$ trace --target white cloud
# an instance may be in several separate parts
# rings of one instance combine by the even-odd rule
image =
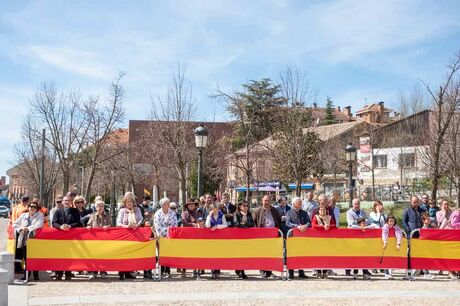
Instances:
[[[26,48],[27,55],[31,57],[69,72],[84,76],[100,79],[105,79],[113,77],[115,75],[115,71],[109,66],[102,64],[98,58],[98,55],[87,51],[81,51],[67,47],[57,47],[42,45],[34,45]]]

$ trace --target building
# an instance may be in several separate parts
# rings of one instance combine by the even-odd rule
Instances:
[[[6,173],[9,179],[9,198],[12,199],[19,199],[24,195],[28,195],[28,191],[25,180],[24,179],[22,173],[21,168],[23,164],[19,164],[9,169]]]
[[[382,102],[366,105],[360,110],[356,112],[356,120],[360,121],[364,121],[372,123],[386,124],[391,122],[393,118],[390,117],[392,110],[384,107],[384,101],[380,101]]]

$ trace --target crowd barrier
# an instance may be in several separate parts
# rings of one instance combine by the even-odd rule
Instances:
[[[7,229],[7,245],[6,250],[11,253],[15,254],[15,247],[16,241],[15,239],[13,227],[10,224]]]
[[[288,269],[401,269],[460,270],[460,230],[421,229],[412,232],[409,247],[407,239],[402,239],[401,249],[396,250],[396,238],[391,230],[386,250],[382,249],[381,229],[368,229],[364,231],[353,229],[332,229],[328,231],[321,229],[309,229],[303,232],[296,229],[289,231],[285,244],[277,228],[251,228],[247,229],[231,228],[216,230],[192,228],[169,228],[169,238],[160,238],[157,242],[151,238],[152,233],[150,228],[129,229],[125,228],[93,229],[77,228],[67,231],[46,228],[38,230],[35,237],[27,241],[27,270],[118,271],[150,270],[159,265],[185,269],[260,270],[284,271],[284,259]],[[9,226],[7,250],[14,252],[14,232]]]
[[[188,269],[211,269],[234,270],[266,270],[283,271],[283,240],[282,235],[277,228],[250,228],[246,229],[234,228],[228,228],[216,230],[181,227],[176,228],[170,228],[168,238],[160,238],[159,243],[159,262],[161,266],[167,266]]]
[[[309,229],[303,232],[295,229],[289,232],[286,242],[287,256],[287,269],[294,269],[312,268],[325,269],[403,269],[407,269],[407,240],[403,239],[399,250],[396,249],[396,239],[394,235],[394,230],[390,231],[387,247],[383,251],[382,232],[380,229],[366,229],[364,232],[357,229],[330,229],[328,232],[323,229]]]
[[[45,228],[38,230],[34,238],[27,241],[27,271],[45,270],[60,271],[66,270],[75,271],[129,271],[154,269],[156,265],[156,258],[155,241],[151,239],[152,232],[150,228],[141,228],[135,229],[123,228],[95,229],[77,228],[67,231],[58,230],[53,228]]]
[[[460,230],[436,229],[420,229],[412,232],[411,235],[410,246],[411,268],[415,269],[459,271],[460,269]],[[411,238],[418,235],[415,234],[419,233],[419,238]]]

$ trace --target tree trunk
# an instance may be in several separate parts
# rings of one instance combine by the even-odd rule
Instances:
[[[91,188],[95,173],[95,169],[94,166],[91,166],[89,175],[88,180],[86,186],[86,188],[81,191],[85,193],[84,194],[85,199],[89,204],[91,193]]]
[[[246,194],[245,199],[249,204],[249,199],[250,185],[250,181],[251,179],[250,175],[250,171],[246,171]]]
[[[296,196],[299,197],[301,196],[301,180],[296,180]]]
[[[184,173],[181,173],[179,180],[179,189],[180,187],[179,193],[180,191],[179,201],[183,211],[184,211],[186,202],[186,189],[185,191],[186,185],[186,178]],[[183,172],[183,169],[181,169],[181,172]]]
[[[63,170],[63,194],[66,195],[69,190],[70,180],[70,175],[69,170]]]

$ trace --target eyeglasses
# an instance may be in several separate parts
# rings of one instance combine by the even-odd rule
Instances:
[[[83,204],[85,202],[81,201],[77,201],[77,202],[74,203],[76,204]]]
[[[38,207],[36,206],[29,206],[29,210],[30,209],[34,208],[32,209],[38,209]]]
[[[169,207],[173,210],[176,210],[178,208],[176,207]]]
[[[248,207],[248,205],[240,205],[243,207]]]

